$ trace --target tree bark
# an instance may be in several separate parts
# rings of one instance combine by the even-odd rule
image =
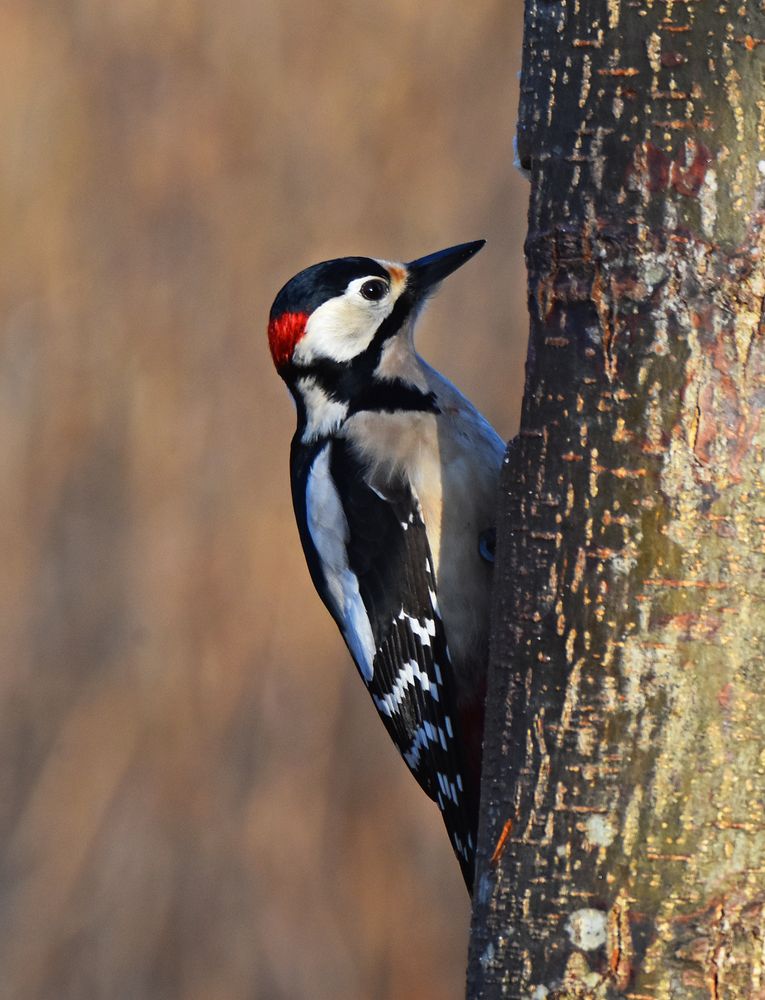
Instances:
[[[763,183],[765,179],[765,11],[754,0],[527,0],[519,137],[520,161],[532,170],[528,251],[531,333],[521,431],[507,456],[500,516],[479,854],[468,991],[471,998],[765,998],[765,425],[765,388]]]

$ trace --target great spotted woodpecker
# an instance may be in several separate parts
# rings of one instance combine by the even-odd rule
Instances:
[[[271,309],[268,336],[274,364],[295,399],[298,420],[291,450],[292,495],[299,532],[313,584],[339,628],[385,726],[421,787],[439,806],[469,891],[472,887],[477,824],[488,640],[488,618],[491,569],[483,544],[492,528],[503,442],[460,391],[416,355],[412,332],[420,309],[439,283],[479,251],[484,240],[450,248],[406,264],[355,256],[326,261],[301,271],[280,290]]]

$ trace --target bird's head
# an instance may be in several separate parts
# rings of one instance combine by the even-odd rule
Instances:
[[[396,263],[364,257],[346,257],[318,263],[298,273],[279,291],[271,310],[268,329],[269,346],[276,369],[291,388],[303,377],[320,372],[325,381],[333,370],[340,373],[356,372],[357,377],[369,376],[377,368],[384,345],[391,338],[410,327],[412,319],[439,283],[481,249],[485,241],[481,240],[452,247],[408,263]]]

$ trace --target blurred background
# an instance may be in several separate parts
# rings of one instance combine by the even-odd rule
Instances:
[[[213,1000],[326,1000],[449,1000],[462,996],[469,916],[467,898],[436,809],[421,795],[388,740],[334,627],[312,591],[294,525],[288,488],[288,452],[295,412],[266,352],[265,320],[275,291],[297,270],[323,258],[357,253],[406,260],[464,240],[487,237],[486,250],[447,282],[419,328],[421,352],[462,387],[507,438],[518,420],[526,331],[523,248],[528,189],[512,166],[522,5],[495,0],[470,3],[272,0],[5,0],[0,7],[1,239],[0,536],[0,997],[4,1000]]]

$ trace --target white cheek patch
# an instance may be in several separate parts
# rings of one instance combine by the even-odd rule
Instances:
[[[348,361],[360,354],[369,346],[380,324],[392,312],[393,300],[375,307],[359,298],[356,292],[350,289],[345,294],[327,300],[314,310],[307,321],[304,334],[295,349],[293,360],[300,365],[308,365],[317,359],[328,359],[338,362]]]
[[[371,626],[359,590],[358,581],[348,564],[346,545],[349,537],[348,524],[335,486],[329,470],[330,445],[326,444],[314,461],[307,482],[307,521],[310,534],[321,560],[327,585],[343,634],[358,668],[367,683],[372,680],[375,645]]]

